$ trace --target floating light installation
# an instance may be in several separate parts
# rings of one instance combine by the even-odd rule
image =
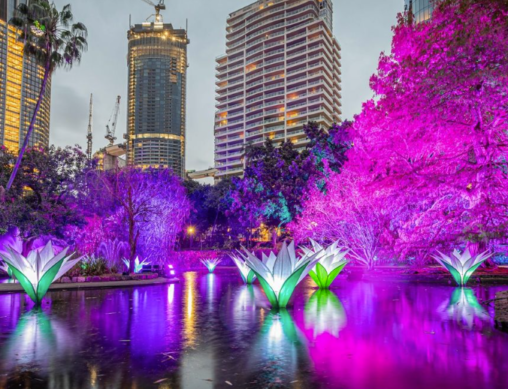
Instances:
[[[26,257],[12,248],[8,249],[8,253],[0,253],[3,260],[8,266],[25,291],[34,302],[35,304],[39,305],[46,294],[51,284],[57,279],[61,277],[76,264],[81,260],[81,257],[71,261],[72,254],[67,256],[68,248],[55,255],[51,241],[41,250],[31,250]]]
[[[208,269],[209,273],[213,273],[215,269],[217,266],[221,261],[221,260],[216,258],[214,259],[205,259],[200,261],[205,265],[205,267]]]
[[[302,247],[302,249],[308,256],[318,254],[320,259],[316,266],[309,274],[320,289],[328,289],[332,283],[341,272],[347,264],[349,262],[344,258],[350,251],[339,246],[339,242],[337,241],[325,249],[325,248],[315,241],[311,239],[312,249]]]
[[[135,264],[134,273],[138,274],[139,273],[142,271],[144,265],[149,265],[150,263],[151,262],[146,262],[146,259],[141,262],[140,261],[138,256],[135,260]],[[124,258],[123,261],[127,268],[127,270],[130,270],[130,262],[129,260]]]
[[[287,305],[296,287],[309,273],[320,259],[319,254],[310,255],[305,255],[299,259],[297,258],[294,247],[294,241],[289,246],[285,243],[277,256],[272,252],[269,256],[263,255],[263,259],[261,260],[251,253],[244,249],[246,255],[246,264],[253,270],[273,308],[285,308]]]
[[[468,248],[462,254],[457,250],[454,251],[451,257],[439,252],[440,256],[433,256],[436,261],[438,262],[449,271],[459,286],[465,286],[473,273],[477,270],[480,265],[494,255],[486,251],[474,257],[473,258]]]

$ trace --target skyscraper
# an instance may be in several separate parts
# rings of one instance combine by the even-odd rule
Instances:
[[[0,144],[16,154],[24,140],[24,136],[29,127],[39,94],[44,74],[44,68],[36,63],[31,57],[24,54],[22,43],[18,41],[19,34],[14,27],[8,25],[8,22],[13,15],[15,8],[20,1],[16,0],[0,0]],[[51,91],[51,80],[49,80],[29,144],[31,146],[37,145],[48,146],[49,142]]]
[[[215,137],[215,166],[218,171],[215,179],[241,175],[244,169],[244,151],[249,144],[260,145],[268,138],[276,141],[291,140],[299,150],[308,143],[303,126],[311,120],[328,129],[334,122],[340,122],[341,108],[340,47],[333,35],[333,9],[331,0],[260,0],[228,15],[226,54],[217,58]]]
[[[171,168],[178,176],[185,177],[186,103],[187,46],[189,42],[186,29],[174,29],[171,24],[164,24],[160,19],[153,22],[146,22],[140,25],[132,26],[128,33],[128,62],[129,74],[128,97],[128,164],[144,168],[162,166]]]
[[[430,18],[434,9],[434,0],[405,0],[405,6],[406,10],[411,9],[415,18],[415,22],[419,23],[426,20]]]

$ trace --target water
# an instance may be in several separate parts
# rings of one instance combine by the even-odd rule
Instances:
[[[389,284],[339,280],[331,292],[316,292],[309,279],[297,289],[292,309],[277,314],[271,313],[263,293],[258,286],[244,286],[237,274],[186,273],[181,284],[134,288],[56,292],[50,293],[41,311],[30,310],[27,299],[21,294],[0,295],[0,388],[103,389],[130,388],[134,389],[281,388],[401,389],[412,388],[508,388],[508,335],[493,329],[492,308],[484,308],[479,302],[495,298],[495,292],[508,287],[477,287],[463,290],[444,286],[397,283]]]

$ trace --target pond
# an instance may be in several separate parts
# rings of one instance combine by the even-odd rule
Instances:
[[[318,292],[309,279],[297,288],[292,308],[278,313],[271,312],[260,286],[245,286],[238,275],[220,270],[216,275],[193,272],[184,273],[181,284],[133,288],[50,292],[40,311],[29,310],[28,301],[22,294],[0,295],[0,388],[49,388],[54,389],[109,388],[207,389],[212,388],[338,388],[349,389],[462,388],[508,388],[508,335],[497,331],[493,324],[493,309],[480,303],[494,298],[496,292],[508,287],[476,287],[468,289],[423,284],[350,281],[344,278],[337,279],[331,292]]]

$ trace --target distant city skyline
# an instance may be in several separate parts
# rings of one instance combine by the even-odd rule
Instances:
[[[119,139],[126,131],[127,103],[127,46],[125,40],[131,14],[132,24],[141,23],[154,12],[149,5],[140,0],[92,0],[85,2],[74,0],[54,0],[59,8],[68,3],[72,5],[76,21],[82,22],[89,28],[89,51],[84,54],[82,63],[68,72],[60,70],[53,77],[51,129],[50,143],[59,146],[79,144],[86,150],[86,134],[88,122],[88,107],[90,93],[94,93],[94,151],[106,145],[105,128],[118,94],[123,97],[117,132]],[[189,20],[189,63],[187,87],[187,170],[197,170],[213,167],[214,161],[215,65],[215,57],[224,51],[226,21],[231,11],[249,5],[253,1],[223,0],[214,3],[207,0],[182,1],[166,0],[168,10],[162,12],[164,16],[176,28],[183,28]],[[396,22],[397,13],[404,10],[404,1],[398,0],[351,2],[347,0],[334,0],[334,32],[342,48],[342,79],[343,110],[342,119],[352,119],[354,115],[360,112],[362,103],[373,95],[369,87],[369,79],[376,70],[379,54],[390,49],[392,33],[391,28]]]

